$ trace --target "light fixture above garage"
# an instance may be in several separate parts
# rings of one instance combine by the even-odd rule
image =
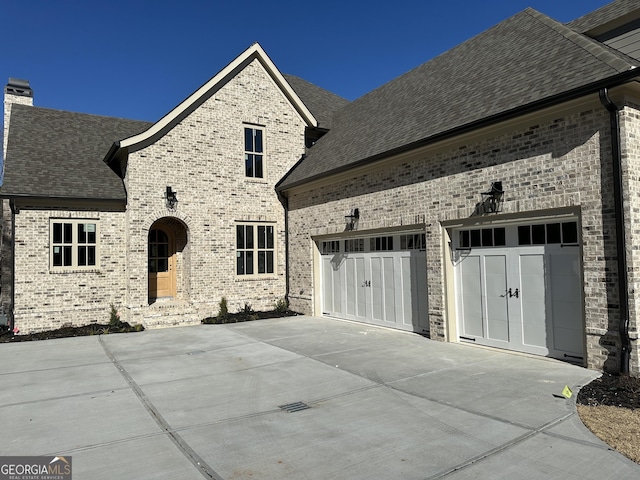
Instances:
[[[346,230],[351,231],[356,230],[357,228],[358,221],[360,217],[359,209],[357,208],[356,208],[352,210],[350,214],[346,215],[345,214]]]
[[[488,191],[482,193],[482,195],[488,197],[483,203],[487,206],[490,213],[496,213],[501,211],[501,206],[504,194],[503,186],[501,181],[492,182],[491,186]]]
[[[176,206],[178,202],[177,197],[177,192],[173,191],[171,186],[166,186],[165,199],[167,208],[173,210]]]

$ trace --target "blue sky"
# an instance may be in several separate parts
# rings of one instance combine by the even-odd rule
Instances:
[[[559,21],[566,22],[607,4],[608,0],[451,0],[444,2],[425,0],[371,0],[308,2],[285,0],[258,1],[250,0],[108,0],[2,0],[0,14],[4,44],[0,52],[0,80],[5,86],[9,77],[28,79],[34,91],[34,105],[44,107],[150,121],[159,119],[257,40],[282,72],[297,75],[350,100],[356,98],[530,6]]]

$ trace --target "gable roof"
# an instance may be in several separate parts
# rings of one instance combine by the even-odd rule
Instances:
[[[617,0],[566,24],[566,26],[580,33],[584,33],[589,32],[599,27],[605,27],[611,23],[606,29],[614,28],[628,21],[627,16],[636,11],[640,12],[640,3],[636,0]]]
[[[165,134],[213,95],[240,71],[255,60],[259,61],[308,126],[316,127],[318,123],[314,116],[304,103],[285,79],[263,49],[258,43],[254,43],[234,60],[181,103],[158,121],[153,124],[145,131],[114,143],[104,160],[108,164],[112,165],[115,170],[121,170],[122,166],[116,166],[115,161],[124,162],[121,155],[139,150],[153,143]]]
[[[337,95],[296,76],[285,74],[283,76],[317,119],[319,128],[331,129],[331,122],[334,112],[340,109],[351,102]]]
[[[2,197],[33,197],[79,199],[122,200],[126,198],[122,180],[105,165],[102,159],[115,139],[127,137],[149,128],[150,123],[138,121],[48,109],[12,103],[9,130],[5,175],[1,191]]]
[[[510,112],[515,113],[571,92],[579,92],[581,88],[618,75],[640,75],[629,71],[634,67],[630,59],[532,9],[528,8],[473,38],[356,100],[336,113],[333,119],[333,127],[286,176],[277,186],[279,191],[413,148],[502,117]]]

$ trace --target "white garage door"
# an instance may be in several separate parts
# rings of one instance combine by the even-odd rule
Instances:
[[[332,316],[422,333],[428,333],[426,265],[424,246],[424,234],[407,234],[320,241],[318,245],[321,253],[322,277],[322,309],[324,315]]]
[[[454,230],[456,289],[459,340],[580,362],[584,354],[584,335],[582,277],[577,220],[570,219],[497,227]]]

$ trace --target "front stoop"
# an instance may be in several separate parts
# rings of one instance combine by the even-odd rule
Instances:
[[[158,299],[143,310],[143,325],[147,328],[158,328],[178,326],[184,326],[200,324],[201,320],[195,308],[188,301],[168,299]]]

